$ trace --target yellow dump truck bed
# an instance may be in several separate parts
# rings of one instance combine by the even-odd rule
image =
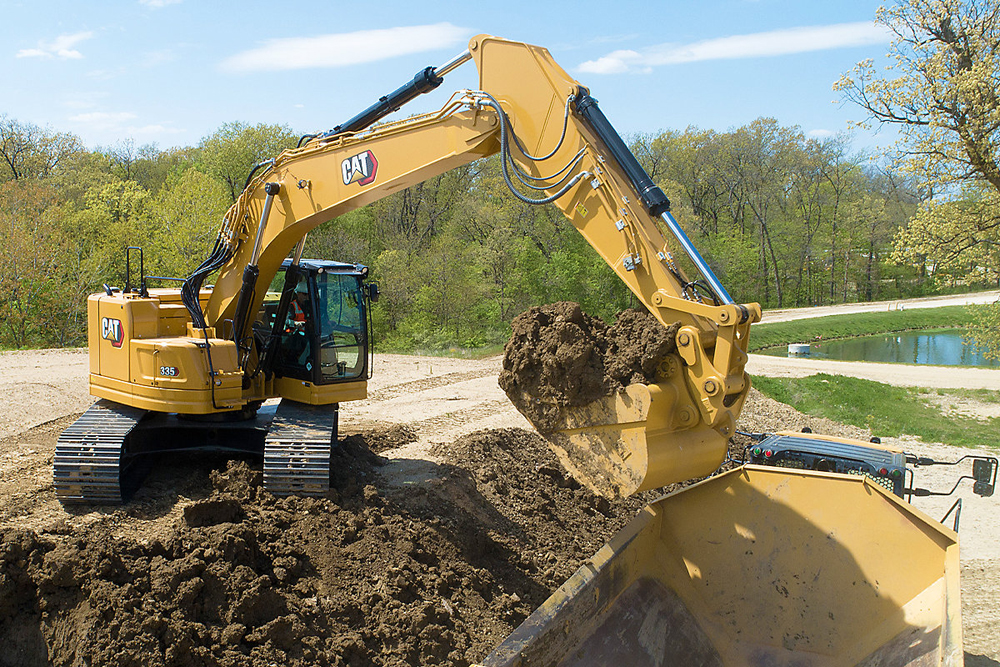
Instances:
[[[963,665],[959,589],[958,535],[863,477],[747,465],[655,501],[571,577],[482,663],[487,667],[606,665],[636,667],[664,665],[827,667],[835,665],[900,666]]]

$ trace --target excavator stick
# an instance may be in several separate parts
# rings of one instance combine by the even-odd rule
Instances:
[[[587,90],[564,71],[545,49],[484,35],[471,39],[470,51],[480,70],[480,87],[494,98],[500,124],[501,158],[505,179],[516,197],[532,205],[551,201],[589,242],[658,322],[676,333],[676,354],[660,361],[671,366],[649,381],[636,383],[584,405],[555,401],[548,411],[560,412],[556,424],[539,423],[531,407],[547,400],[546,390],[536,394],[515,382],[504,388],[511,400],[545,438],[577,480],[603,496],[618,497],[712,473],[722,462],[750,383],[744,371],[750,324],[760,320],[760,305],[735,303],[671,214],[669,199],[649,176]],[[522,191],[546,174],[567,174],[544,190],[545,198],[533,199],[516,190],[508,173],[518,174]],[[695,280],[686,278],[678,257],[685,256],[698,273]],[[565,180],[574,172],[582,181]]]
[[[957,535],[865,477],[747,465],[657,500],[590,559],[483,661],[485,667],[540,665],[571,667],[613,664],[646,667],[666,665],[827,667],[847,665],[914,667],[963,665]]]

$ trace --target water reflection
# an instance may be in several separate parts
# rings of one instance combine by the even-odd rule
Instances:
[[[960,329],[942,329],[886,335],[870,336],[845,340],[812,342],[809,357],[815,358],[853,361],[960,366],[1000,367],[1000,363],[994,360],[987,360],[978,346],[966,343],[965,331]],[[762,351],[773,356],[786,356],[788,350],[784,347]]]

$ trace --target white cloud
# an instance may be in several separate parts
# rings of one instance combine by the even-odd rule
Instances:
[[[179,4],[182,0],[139,0],[139,3],[148,7],[157,9],[165,7],[171,5],[175,4]]]
[[[91,70],[85,73],[86,76],[96,81],[108,81],[120,76],[126,72],[126,68],[121,66],[113,69],[99,69]]]
[[[90,112],[88,113],[78,114],[70,117],[69,120],[73,122],[104,128],[117,126],[126,121],[137,118],[134,113],[126,112],[118,112],[114,113],[104,112]]]
[[[825,139],[833,137],[836,133],[830,130],[826,129],[814,129],[807,132],[806,134],[809,138],[820,139]]]
[[[859,22],[822,26],[802,27],[718,38],[687,44],[659,44],[640,52],[628,50],[616,51],[596,60],[587,61],[579,65],[578,70],[587,73],[603,74],[642,70],[657,66],[678,64],[710,60],[756,58],[887,43],[891,37],[887,29],[869,22]]]
[[[170,62],[175,61],[177,57],[174,51],[170,49],[166,49],[162,50],[148,52],[142,55],[142,66],[151,67]]]
[[[47,59],[51,58],[68,59],[80,59],[84,56],[74,48],[78,43],[93,37],[93,32],[87,31],[71,34],[61,35],[51,42],[39,41],[37,48],[19,50],[16,55],[17,58],[27,58],[38,57]]]
[[[83,110],[95,108],[103,100],[109,96],[104,92],[91,91],[89,92],[75,93],[73,97],[68,98],[63,102],[64,106],[70,109]]]
[[[125,129],[125,133],[131,136],[155,136],[183,134],[186,130],[179,128],[172,127],[159,124],[151,124],[142,126],[130,126]]]
[[[588,61],[580,65],[579,70],[585,72],[599,74],[614,74],[627,72],[631,66],[642,62],[644,58],[640,53],[630,50],[619,50],[593,61]]]
[[[466,41],[471,35],[471,31],[448,23],[403,27],[297,38],[270,39],[260,47],[239,53],[224,60],[219,67],[223,70],[233,72],[289,70],[295,69],[339,67],[382,60],[396,56],[453,47]]]

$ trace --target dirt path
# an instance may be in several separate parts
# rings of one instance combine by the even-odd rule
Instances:
[[[840,361],[804,358],[778,357],[751,353],[746,369],[751,376],[757,375],[769,377],[792,377],[799,378],[822,373],[860,378],[897,386],[940,388],[956,388],[1000,390],[1000,370],[977,368]]]
[[[863,303],[857,303],[803,308],[766,310],[763,314],[762,323],[771,323],[827,316],[829,315],[887,311],[960,305],[982,304],[995,302],[1000,299],[1000,289],[962,295],[931,297]]]
[[[330,554],[343,554],[343,563],[310,551],[314,563],[329,562],[334,572],[357,557],[358,586],[376,586],[363,595],[385,596],[385,587],[404,586],[403,595],[422,595],[424,585],[448,588],[446,581],[466,581],[500,597],[493,600],[456,592],[444,600],[456,600],[482,619],[462,630],[472,639],[453,640],[473,655],[481,655],[584,559],[636,508],[622,506],[603,519],[579,489],[555,488],[531,466],[540,466],[535,442],[508,428],[530,429],[497,386],[500,357],[477,360],[446,359],[377,354],[369,400],[342,405],[342,431],[363,434],[388,461],[374,469],[360,468],[350,496],[331,509],[332,527],[320,521],[326,511],[319,506],[263,508],[254,521],[283,521],[298,514],[319,517],[301,526],[290,524],[284,532],[300,531]],[[51,482],[52,451],[58,434],[90,401],[85,388],[86,354],[78,351],[42,351],[0,354],[0,384],[13,399],[0,406],[0,522],[4,535],[24,527],[60,541],[82,534],[106,535],[109,540],[126,540],[134,551],[167,545],[193,508],[203,507],[208,489],[215,483],[197,462],[180,463],[154,475],[134,503],[124,510],[67,512],[54,499]],[[1000,666],[1000,543],[997,539],[998,498],[967,500],[962,520],[963,612],[967,666]],[[820,432],[867,438],[859,429],[805,416],[754,393],[738,425],[745,430],[797,429],[807,425]],[[478,555],[474,567],[442,559],[424,581],[386,583],[385,572],[402,573],[430,558],[414,548],[416,531],[433,544],[431,533],[452,534],[461,556]],[[363,613],[328,606],[329,586],[340,586],[335,579],[325,584],[301,575],[300,589],[314,591],[302,598],[328,615]],[[462,438],[483,429],[509,435],[507,458],[481,458],[500,447]],[[496,513],[508,496],[501,478],[508,474],[531,485],[517,490],[521,513],[501,516]],[[283,548],[268,563],[293,563],[304,558],[300,548],[275,537],[277,547],[253,546],[256,551]],[[922,455],[951,456],[954,448],[907,441],[897,443]],[[943,516],[947,503],[918,499],[916,506],[933,518]],[[370,631],[390,633],[403,646],[409,630],[378,626]],[[917,479],[935,489],[943,479],[931,468]],[[410,613],[393,598],[378,614]],[[555,532],[555,525],[572,526],[572,542]],[[273,579],[292,571],[283,564],[267,572]],[[319,537],[332,529],[338,542],[327,545]],[[503,555],[519,554],[507,571]],[[282,603],[294,611],[304,604],[290,599]],[[435,516],[446,522],[447,531],[430,522]],[[453,554],[452,546],[442,545],[440,554]],[[441,619],[442,610],[421,612]],[[218,595],[238,595],[239,591],[226,589]],[[239,622],[224,631],[238,634]],[[482,535],[475,526],[491,526]],[[409,664],[402,658],[385,664]],[[348,568],[340,576],[355,577]]]

